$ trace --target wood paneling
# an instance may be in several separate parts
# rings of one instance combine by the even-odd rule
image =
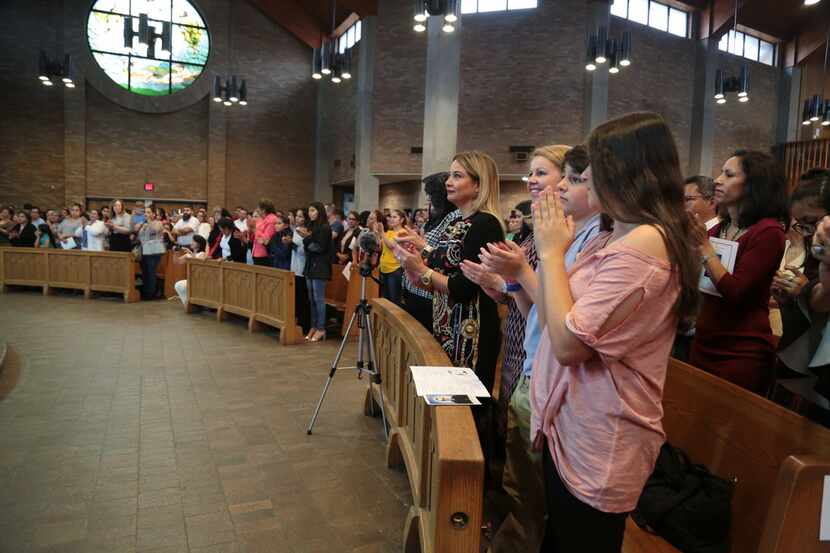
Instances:
[[[262,324],[280,329],[280,341],[284,344],[296,344],[302,333],[295,321],[294,288],[295,283],[293,273],[285,270],[250,265],[209,260],[202,260],[187,259],[188,302],[186,308],[190,313],[195,305],[217,309],[217,319],[222,321],[225,311],[249,318],[249,330],[254,331]]]
[[[123,252],[100,252],[39,248],[0,248],[0,276],[4,291],[6,285],[17,285],[43,287],[44,294],[48,294],[51,288],[64,288],[84,290],[87,297],[94,291],[114,292],[123,294],[125,301],[130,302],[138,301],[139,295],[135,288],[132,253]]]
[[[471,411],[469,407],[430,407],[417,395],[409,367],[413,365],[434,366],[450,366],[450,361],[433,337],[414,318],[384,298],[371,300],[377,362],[382,376],[381,385],[373,384],[371,396],[366,401],[382,401],[390,427],[387,460],[389,466],[405,464],[413,499],[404,529],[404,549],[407,553],[430,552],[478,553],[482,518],[484,461]],[[452,518],[462,515],[463,524],[453,525]]]
[[[810,169],[817,168],[825,168],[830,166],[830,139],[822,139],[798,142],[784,143],[773,148],[774,152],[784,166],[790,191],[794,190],[798,184],[801,175]]]

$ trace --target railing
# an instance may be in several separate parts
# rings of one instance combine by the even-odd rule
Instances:
[[[773,147],[774,153],[784,166],[790,192],[798,183],[801,175],[810,169],[818,167],[826,168],[830,166],[830,139],[820,139],[816,140],[786,143]]]
[[[303,333],[295,323],[294,273],[286,270],[222,261],[187,259],[187,311],[192,312],[194,306],[201,306],[217,310],[217,320],[222,321],[228,312],[249,318],[249,331],[257,330],[262,324],[280,329],[280,342],[285,345],[296,344]]]
[[[376,299],[371,301],[376,355],[382,378],[384,408],[391,429],[387,449],[387,463],[390,467],[405,464],[413,499],[404,530],[404,549],[407,553],[424,552],[478,553],[482,518],[484,461],[470,407],[428,407],[416,394],[409,367],[413,365],[428,366],[450,366],[450,361],[433,337],[411,316],[387,300]],[[381,401],[378,386],[373,385],[371,394],[366,401]]]
[[[42,287],[44,295],[49,295],[52,289],[74,289],[83,290],[86,297],[90,297],[93,291],[121,293],[125,302],[134,302],[139,300],[139,295],[136,289],[132,254],[127,252],[100,252],[46,248],[2,247],[0,251],[0,290],[5,292],[8,285]]]

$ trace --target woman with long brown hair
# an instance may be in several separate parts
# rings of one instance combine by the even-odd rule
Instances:
[[[674,139],[663,119],[654,113],[635,113],[605,123],[593,130],[588,141],[591,178],[590,201],[614,220],[612,232],[603,232],[585,247],[570,271],[565,270],[565,254],[576,232],[573,219],[565,216],[557,193],[548,189],[534,204],[534,232],[540,269],[541,299],[539,315],[548,329],[542,336],[532,374],[532,438],[543,451],[548,523],[542,552],[590,551],[594,553],[617,553],[621,548],[627,513],[633,510],[665,440],[662,424],[662,392],[668,361],[678,321],[694,312],[700,268],[690,237],[692,225],[684,210],[683,180]]]

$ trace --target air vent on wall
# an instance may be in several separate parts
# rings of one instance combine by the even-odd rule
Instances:
[[[334,166],[335,168],[339,168],[340,167],[342,162],[341,161],[340,159],[335,159],[334,162]]]
[[[515,163],[520,163],[527,162],[530,158],[531,154],[535,147],[531,145],[510,145],[509,150]]]
[[[410,150],[410,153],[413,154],[422,154],[423,152],[423,147],[419,146],[412,146]]]

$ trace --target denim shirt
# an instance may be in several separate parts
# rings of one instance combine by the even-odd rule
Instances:
[[[533,304],[530,308],[526,321],[524,347],[526,355],[522,370],[522,376],[530,376],[535,356],[541,339],[542,329],[539,325],[537,305]],[[599,234],[600,228],[600,215],[596,214],[584,224],[582,228],[576,234],[574,240],[565,254],[565,266],[568,271],[586,244]]]

